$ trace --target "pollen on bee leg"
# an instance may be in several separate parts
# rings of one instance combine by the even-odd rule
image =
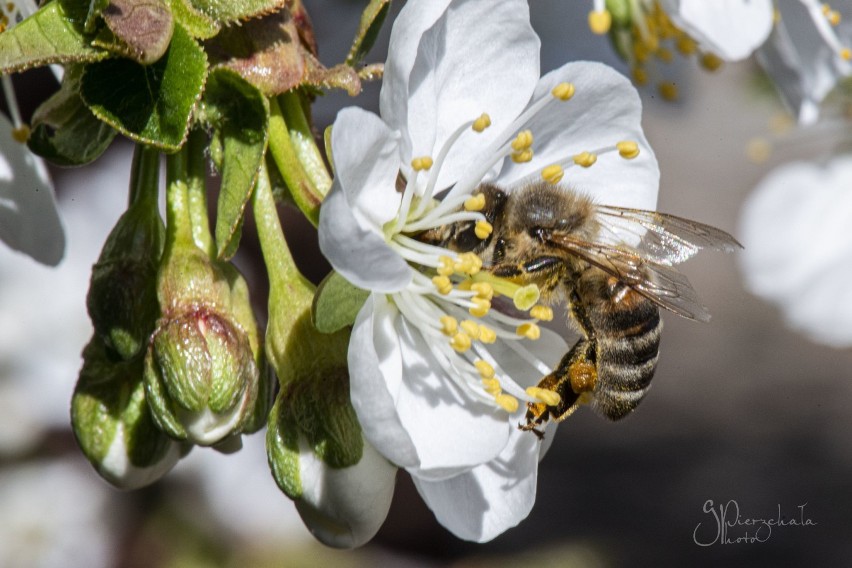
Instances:
[[[432,282],[435,286],[438,291],[440,295],[445,295],[449,294],[452,290],[452,283],[448,276],[443,276],[439,275],[432,278]]]
[[[483,298],[475,297],[470,300],[475,305],[472,307],[470,307],[468,311],[472,316],[481,318],[485,316],[490,311],[491,307],[491,302]]]
[[[518,410],[519,404],[518,400],[514,396],[502,393],[495,396],[495,402],[502,408],[509,413],[513,413]]]
[[[464,209],[467,211],[480,211],[484,209],[486,205],[486,199],[484,193],[478,193],[472,196],[465,200],[464,205]]]
[[[448,336],[453,336],[458,330],[458,321],[454,317],[447,315],[440,317],[440,322],[442,326],[441,332]]]
[[[457,332],[452,338],[450,342],[451,347],[456,351],[460,353],[467,351],[471,347],[472,343],[471,339],[468,335],[463,332]]]
[[[561,165],[557,164],[552,164],[542,169],[541,174],[543,179],[549,183],[554,185],[558,183],[562,180],[564,175],[564,171]]]
[[[523,311],[527,311],[537,303],[540,297],[540,291],[537,285],[531,284],[526,286],[520,287],[513,293],[513,303],[516,308]]]
[[[566,101],[572,98],[575,93],[575,86],[571,83],[567,82],[563,82],[558,84],[551,90],[551,94],[555,97],[563,101]]]
[[[483,113],[473,122],[472,129],[477,132],[482,132],[491,125],[491,121],[490,117],[487,113]]]
[[[412,158],[411,164],[412,168],[416,171],[421,171],[428,170],[432,167],[433,163],[433,159],[428,156],[424,156],[420,157]]]
[[[597,158],[596,154],[590,152],[584,151],[574,156],[573,159],[574,163],[582,167],[587,168],[591,166],[596,162]]]
[[[536,319],[543,321],[552,321],[554,316],[553,311],[550,307],[539,304],[530,309],[530,316]]]
[[[474,232],[477,237],[482,240],[486,239],[493,231],[493,226],[489,222],[484,220],[476,221]]]
[[[524,337],[531,340],[535,340],[539,339],[541,334],[541,330],[539,326],[534,323],[525,323],[518,326],[516,330],[517,335]]]
[[[561,396],[557,393],[551,390],[533,386],[527,388],[525,392],[531,397],[545,404],[545,405],[553,407],[558,405],[561,401]]]
[[[616,144],[616,148],[617,148],[621,157],[627,159],[632,159],[638,156],[640,152],[640,150],[637,142],[633,141],[621,141]]]
[[[492,365],[482,359],[478,359],[473,363],[480,375],[482,379],[486,380],[493,379],[495,375],[495,371]]]

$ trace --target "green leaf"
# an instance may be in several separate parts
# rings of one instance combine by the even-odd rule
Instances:
[[[82,21],[78,21],[66,10],[64,2],[54,1],[43,5],[37,12],[14,27],[0,34],[0,74],[6,74],[55,63],[71,63],[94,62],[109,56],[108,52],[91,46],[89,41],[83,32]]]
[[[165,55],[153,65],[144,66],[134,61],[123,59],[106,60],[88,66],[82,80],[82,98],[96,116],[133,140],[168,151],[177,151],[184,142],[188,133],[192,112],[203,90],[207,73],[207,60],[204,51],[180,26],[175,26],[170,46]]]
[[[269,466],[276,483],[285,494],[292,499],[299,499],[302,495],[302,488],[299,463],[298,429],[292,418],[287,412],[287,405],[282,392],[279,394],[269,416],[266,441]]]
[[[288,0],[190,0],[191,5],[197,10],[222,23],[229,23],[247,20],[262,15],[269,14],[288,5]]]
[[[125,55],[144,65],[150,64],[162,57],[169,45],[174,25],[174,20],[168,3],[164,0],[111,0],[101,14],[108,28],[123,47]]]
[[[171,9],[174,16],[178,23],[185,28],[192,37],[203,40],[211,38],[219,33],[221,26],[218,22],[194,8],[189,0],[171,0]]]
[[[94,161],[105,151],[115,137],[116,131],[108,125],[96,118],[85,105],[79,93],[82,66],[72,66],[67,69],[60,90],[36,109],[32,119],[32,130],[28,143],[29,148],[35,153],[58,165],[65,166],[80,166]]]
[[[247,82],[236,72],[220,67],[212,73],[208,82],[204,100],[209,116],[214,117],[215,137],[220,139],[223,152],[221,190],[219,196],[215,234],[218,257],[224,259],[232,258],[238,246],[245,209],[250,199],[265,155],[268,136],[269,106],[267,100],[260,91]]]
[[[371,48],[375,42],[382,25],[388,13],[390,6],[390,0],[371,0],[369,4],[362,14],[359,27],[345,63],[350,66],[354,66],[360,63]]]
[[[331,272],[319,286],[314,297],[312,308],[312,319],[317,330],[323,333],[333,333],[353,324],[358,313],[369,296],[369,292],[358,288],[354,286],[336,272]]]

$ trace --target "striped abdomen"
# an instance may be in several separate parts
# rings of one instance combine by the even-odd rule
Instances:
[[[618,420],[633,410],[646,394],[655,371],[657,362],[662,324],[658,308],[654,303],[624,285],[609,280],[606,286],[596,286],[591,298],[585,293],[585,306],[589,326],[593,330],[596,355],[597,379],[593,392],[594,407],[609,419]]]

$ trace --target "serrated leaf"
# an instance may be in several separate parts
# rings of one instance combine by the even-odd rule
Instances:
[[[195,9],[222,23],[228,23],[246,20],[271,13],[287,5],[288,0],[189,0]]]
[[[109,52],[91,46],[89,40],[83,33],[83,22],[76,19],[68,10],[63,2],[53,1],[43,6],[31,16],[12,28],[0,34],[0,74],[6,74],[55,63],[77,63],[98,61],[109,56]]]
[[[32,120],[32,130],[28,143],[29,148],[35,153],[58,165],[65,166],[80,166],[94,161],[105,151],[115,136],[116,131],[93,115],[84,103],[79,93],[80,79],[82,72],[82,66],[71,66],[66,71],[60,90],[39,106],[34,113]]]
[[[174,25],[174,20],[168,3],[164,0],[111,0],[101,14],[107,26],[121,43],[127,47],[127,56],[144,65],[150,64],[162,57],[169,45]]]
[[[169,49],[163,57],[151,66],[144,66],[134,61],[123,59],[107,60],[87,66],[82,82],[81,97],[96,116],[129,138],[168,151],[176,151],[182,146],[188,133],[192,111],[203,90],[207,73],[207,60],[202,48],[179,26],[175,26]]]
[[[222,147],[222,179],[219,197],[215,235],[218,256],[224,260],[232,257],[238,246],[245,209],[250,199],[265,155],[268,135],[269,107],[267,100],[260,91],[246,81],[236,72],[220,67],[212,73],[208,82],[204,100],[210,116],[215,117],[214,132]]]
[[[218,22],[193,7],[189,0],[171,0],[171,10],[177,22],[194,38],[203,40],[211,38],[219,33],[221,26]]]
[[[317,330],[323,333],[333,333],[353,324],[358,313],[369,296],[370,292],[354,286],[336,272],[332,272],[320,284],[315,294],[312,306],[312,320]]]
[[[382,25],[388,13],[390,6],[390,0],[371,0],[362,14],[359,27],[345,62],[348,66],[354,66],[360,63],[371,48],[375,42]]]

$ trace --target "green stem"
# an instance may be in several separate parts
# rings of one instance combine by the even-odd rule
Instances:
[[[289,190],[295,204],[313,225],[318,225],[319,215],[319,209],[324,196],[317,188],[303,166],[291,136],[288,124],[276,99],[270,98],[269,140],[269,151]]]
[[[166,243],[166,251],[172,251],[177,246],[194,246],[194,242],[187,185],[185,181],[187,177],[187,153],[185,148],[178,152],[166,156],[166,210],[167,214]]]
[[[129,204],[147,207],[157,202],[159,190],[159,175],[160,153],[155,149],[138,143],[134,150],[131,172],[131,180],[129,194]]]
[[[302,93],[291,89],[279,96],[278,101],[288,127],[291,140],[296,154],[318,193],[324,198],[332,186],[332,179],[326,167],[324,159],[317,145],[305,112],[305,107]]]
[[[206,145],[206,134],[201,130],[194,130],[190,133],[185,147],[187,154],[187,186],[189,213],[192,225],[192,232],[194,240],[197,246],[212,258],[216,256],[216,249],[210,231],[207,202],[206,173],[207,164],[204,152]]]

